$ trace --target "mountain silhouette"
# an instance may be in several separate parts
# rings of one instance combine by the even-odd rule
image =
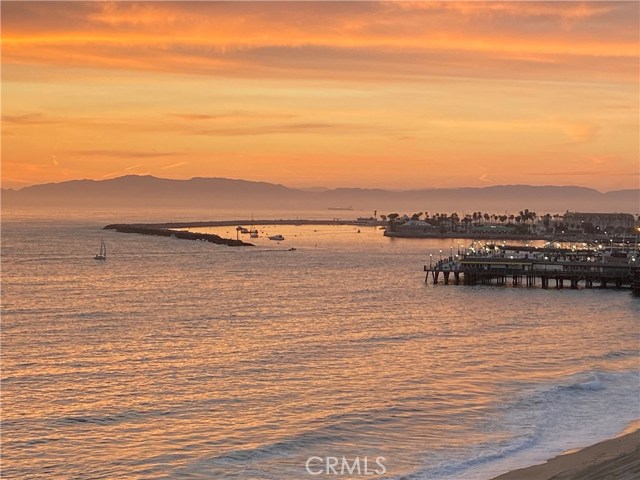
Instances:
[[[609,211],[637,213],[640,208],[640,189],[627,189],[603,193],[591,188],[575,186],[550,186],[506,185],[472,188],[444,188],[397,191],[361,188],[314,189],[308,190],[291,188],[278,184],[221,178],[194,178],[187,180],[164,179],[152,176],[129,175],[107,180],[78,180],[29,186],[18,190],[2,189],[2,202],[4,207],[99,207],[104,208],[127,207],[233,208],[263,209],[321,209],[351,206],[357,211],[372,211],[377,209],[379,213],[427,211],[431,213],[456,211],[461,212],[479,211],[514,212],[526,208],[539,212],[590,211],[600,212]]]

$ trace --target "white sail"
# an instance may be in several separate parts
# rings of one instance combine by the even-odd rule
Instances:
[[[97,260],[106,260],[107,256],[107,252],[106,245],[103,239],[101,241],[99,253],[94,257]]]

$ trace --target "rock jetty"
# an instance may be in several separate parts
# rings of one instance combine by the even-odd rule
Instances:
[[[177,230],[173,230],[166,228],[159,228],[142,225],[124,224],[112,224],[104,227],[104,230],[114,230],[123,233],[133,233],[147,235],[170,237],[174,237],[180,239],[207,241],[216,244],[231,246],[254,246],[253,244],[234,239],[224,238],[214,234],[197,233],[193,232]]]

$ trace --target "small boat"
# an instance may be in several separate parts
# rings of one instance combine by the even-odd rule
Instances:
[[[273,235],[268,237],[270,240],[279,241],[285,240],[284,236],[277,234],[278,235]]]
[[[99,253],[94,256],[95,260],[106,260],[107,256],[106,245],[103,239],[101,241]]]
[[[257,228],[254,227],[254,219],[253,214],[252,212],[251,219],[251,225],[248,231],[250,238],[257,238],[259,237],[259,233]]]

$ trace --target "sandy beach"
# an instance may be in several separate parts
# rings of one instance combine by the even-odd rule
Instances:
[[[572,453],[560,455],[547,461],[546,463],[512,471],[494,478],[493,480],[632,480],[640,478],[640,430],[636,430],[623,436],[604,441]]]

